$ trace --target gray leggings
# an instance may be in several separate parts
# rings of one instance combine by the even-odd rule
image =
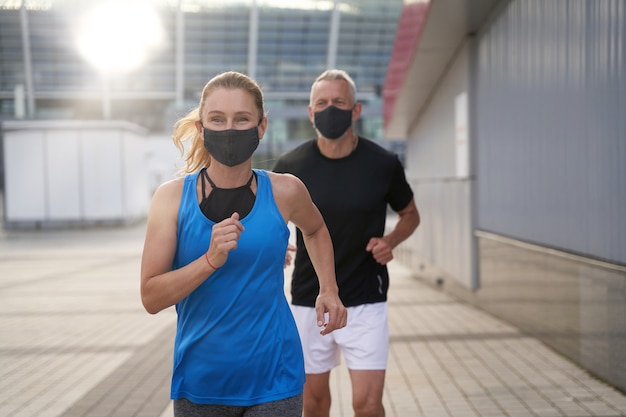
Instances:
[[[278,417],[302,417],[302,394],[296,396],[281,400],[269,402],[252,406],[233,406],[217,405],[195,404],[186,399],[174,400],[174,417]]]

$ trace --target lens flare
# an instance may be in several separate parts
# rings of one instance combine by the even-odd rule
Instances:
[[[99,4],[84,15],[80,20],[78,25],[77,42],[78,49],[85,59],[101,71],[108,72],[127,72],[139,67],[146,59],[150,51],[162,44],[163,38],[163,29],[158,15],[146,2],[128,1],[111,1]]]

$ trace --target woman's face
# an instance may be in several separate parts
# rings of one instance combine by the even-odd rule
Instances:
[[[203,113],[201,116],[202,125],[208,129],[217,131],[229,129],[243,130],[252,128],[258,125],[261,118],[255,105],[255,101],[251,94],[244,90],[240,89],[232,89],[218,88],[205,98]],[[262,136],[261,128],[258,135]]]

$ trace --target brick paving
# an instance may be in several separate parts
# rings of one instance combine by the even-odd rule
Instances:
[[[152,317],[143,310],[139,297],[139,266],[144,228],[141,224],[128,227],[62,231],[0,231],[0,408],[0,417],[169,417],[173,415],[168,395],[175,313],[171,308]],[[457,301],[417,280],[407,268],[394,261],[391,265],[392,280],[389,306],[391,341],[384,402],[388,417],[523,417],[609,417],[626,416],[626,396],[595,378],[533,338],[479,310]],[[333,372],[331,380],[333,396],[332,417],[352,417],[349,377],[344,365]]]

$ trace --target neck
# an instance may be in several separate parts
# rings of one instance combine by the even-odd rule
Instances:
[[[220,188],[235,188],[246,184],[252,174],[251,162],[247,162],[234,167],[231,167],[212,161],[211,165],[207,168],[207,173],[216,186]]]
[[[358,144],[358,136],[350,130],[342,137],[338,139],[332,140],[327,139],[320,136],[317,141],[318,147],[320,151],[326,158],[337,159],[345,157],[351,154],[356,148]]]

